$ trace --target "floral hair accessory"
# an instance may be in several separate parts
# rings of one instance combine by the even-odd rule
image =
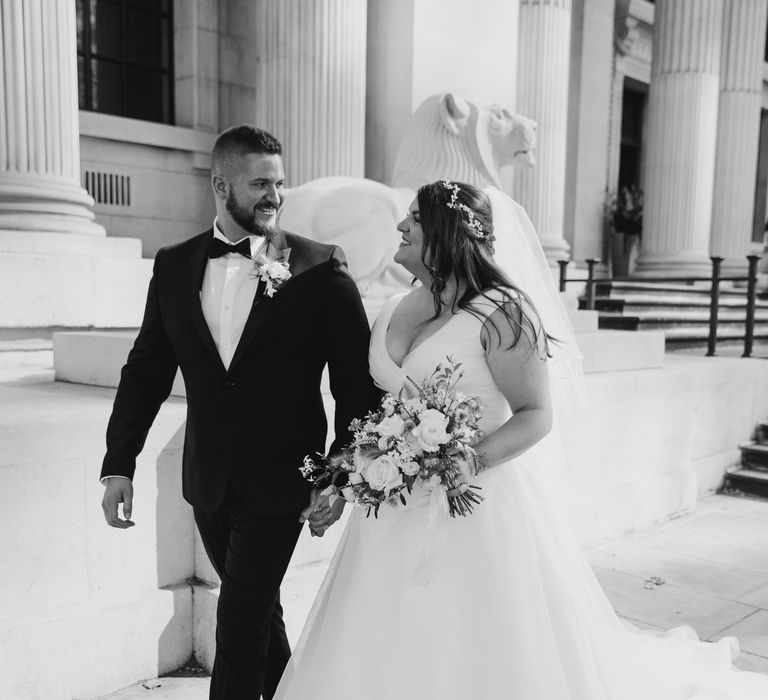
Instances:
[[[451,192],[451,200],[447,203],[446,207],[465,213],[467,218],[467,224],[473,231],[472,236],[481,240],[486,237],[483,227],[480,221],[476,218],[474,213],[471,208],[464,204],[457,201],[458,196],[460,189],[456,183],[447,180],[442,182],[443,187]]]

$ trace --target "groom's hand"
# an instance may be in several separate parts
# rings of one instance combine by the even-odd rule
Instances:
[[[102,501],[102,507],[106,521],[112,527],[123,529],[128,529],[136,524],[130,520],[132,511],[133,489],[132,483],[129,479],[116,477],[106,478],[104,497]],[[124,519],[119,518],[118,513],[118,504],[123,503],[123,513]]]

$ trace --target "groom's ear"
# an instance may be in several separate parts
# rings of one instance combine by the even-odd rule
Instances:
[[[451,93],[446,93],[441,97],[439,111],[441,120],[444,127],[451,133],[455,135],[459,135],[466,125],[470,117],[471,109],[467,102]]]
[[[226,179],[220,175],[214,173],[211,177],[212,188],[215,196],[223,199],[227,198],[229,185]]]

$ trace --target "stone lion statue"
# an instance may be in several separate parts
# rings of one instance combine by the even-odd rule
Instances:
[[[440,179],[454,179],[484,187],[490,185],[500,186],[499,171],[504,166],[533,166],[536,141],[536,125],[532,120],[513,114],[501,107],[464,99],[450,92],[429,97],[414,113],[405,132],[396,158],[391,187],[365,178],[333,177],[320,178],[287,191],[281,221],[284,228],[317,240],[340,245],[347,254],[350,269],[370,314],[376,313],[384,300],[408,287],[410,280],[408,273],[391,260],[401,239],[395,227],[403,217],[420,184]]]
[[[432,95],[416,110],[402,139],[394,164],[392,186],[416,189],[423,184],[438,179],[453,179],[483,187],[490,185],[500,187],[499,168],[506,166],[532,167],[535,163],[533,154],[536,144],[536,123],[528,118],[513,114],[499,105],[488,105],[463,99],[451,93]]]

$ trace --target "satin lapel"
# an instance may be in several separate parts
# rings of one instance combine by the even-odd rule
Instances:
[[[242,334],[230,364],[230,371],[234,368],[256,336],[274,302],[274,298],[266,297],[263,292],[263,283],[260,283],[254,298],[252,306]],[[288,247],[283,231],[278,231],[274,236],[268,247],[267,256],[273,259]],[[274,295],[277,296],[281,293],[279,289]],[[291,269],[291,260],[289,256],[289,269]]]
[[[201,298],[201,290],[207,262],[208,236],[203,236],[199,246],[194,250],[190,259],[189,277],[187,283],[190,294],[189,299],[189,307],[192,318],[193,324],[205,346],[224,370],[224,366],[202,311]],[[211,230],[208,235],[213,235]]]

